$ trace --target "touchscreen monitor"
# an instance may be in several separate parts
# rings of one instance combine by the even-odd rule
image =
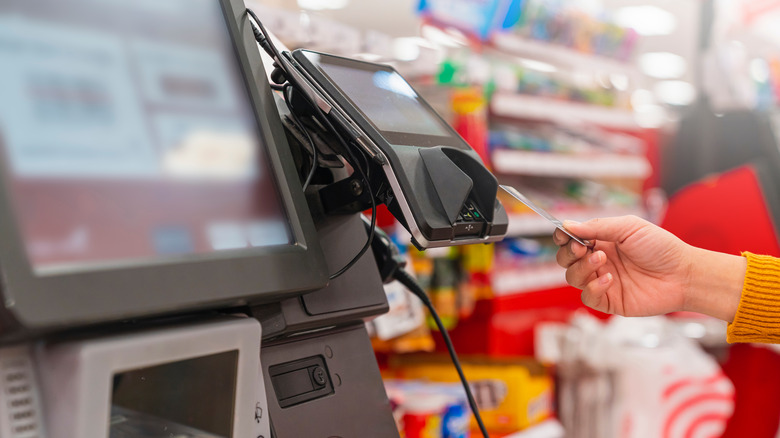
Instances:
[[[306,57],[308,61],[317,66],[332,84],[339,88],[341,92],[382,135],[391,144],[427,147],[447,145],[468,151],[469,147],[452,129],[417,93],[401,75],[391,67],[308,51],[300,49],[299,53]]]
[[[48,311],[51,318],[78,323],[84,315],[97,320],[187,309],[190,304],[208,308],[210,302],[241,303],[324,286],[327,274],[283,133],[240,0],[11,0],[0,3],[0,209],[3,244],[16,243],[3,249],[6,303],[32,311],[36,319]],[[59,313],[42,308],[66,303]]]
[[[45,1],[11,0],[0,7],[0,141],[5,161],[3,169],[14,212],[30,263],[38,274],[163,261],[171,255],[204,255],[223,250],[290,244],[290,232],[246,89],[219,3],[212,0],[121,1],[67,0]]]

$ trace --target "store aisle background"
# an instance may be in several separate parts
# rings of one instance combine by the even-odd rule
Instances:
[[[302,47],[393,64],[483,156],[502,182],[514,185],[559,217],[578,220],[633,213],[666,227],[693,244],[731,253],[748,250],[780,256],[775,225],[780,221],[780,159],[774,133],[780,88],[780,3],[766,0],[590,0],[586,1],[368,0],[255,0],[250,2],[270,30],[291,48]],[[392,233],[409,256],[409,266],[426,286],[453,334],[494,436],[585,437],[780,437],[780,380],[774,377],[780,358],[772,347],[725,344],[725,323],[689,313],[649,319],[611,318],[582,308],[577,291],[565,285],[563,270],[555,264],[549,226],[532,213],[502,198],[512,215],[508,239],[501,244],[419,252],[410,247],[407,234],[385,213],[379,224]],[[396,405],[399,428],[410,438],[463,426],[462,400],[450,365],[442,358],[440,337],[431,330],[422,307],[398,285],[386,286],[392,313],[367,323],[374,334],[376,354],[387,376],[388,393]]]

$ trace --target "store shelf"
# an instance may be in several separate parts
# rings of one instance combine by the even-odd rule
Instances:
[[[637,78],[643,76],[638,68],[632,63],[598,55],[585,53],[563,46],[530,39],[509,33],[498,33],[492,37],[492,45],[500,51],[531,59],[548,62],[559,68],[564,67],[569,71],[607,72],[627,75],[631,78]]]
[[[591,123],[605,127],[621,129],[636,129],[640,128],[632,111],[580,103],[556,100],[510,93],[495,93],[491,100],[491,111],[498,116],[516,118],[542,120],[558,122],[571,122],[575,121]]]
[[[491,158],[493,167],[496,172],[508,174],[517,174],[535,176],[552,176],[574,178],[647,178],[651,172],[651,167],[647,159],[641,156],[629,156],[612,154],[590,155],[585,156],[581,155],[502,149],[494,150]]]
[[[510,269],[493,272],[491,276],[491,290],[495,296],[503,296],[532,291],[556,288],[566,285],[565,274],[565,270],[556,264],[552,264],[529,267],[525,267],[520,269]]]
[[[530,213],[512,214],[509,215],[509,223],[507,236],[533,236],[547,234],[552,234],[554,227],[550,222],[535,213],[529,212]],[[561,212],[551,211],[550,213],[561,220],[571,220],[583,222],[593,218],[619,216],[628,215],[645,216],[644,210],[640,208],[604,208],[579,211],[565,211]]]

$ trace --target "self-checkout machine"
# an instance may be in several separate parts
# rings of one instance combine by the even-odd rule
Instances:
[[[278,104],[292,142],[303,156],[315,145],[308,158],[319,163],[321,180],[313,179],[307,194],[319,227],[321,242],[332,273],[365,244],[372,247],[375,257],[332,281],[326,289],[284,301],[277,306],[257,306],[253,315],[262,321],[266,334],[279,333],[278,338],[264,344],[263,355],[267,369],[265,374],[272,423],[296,436],[396,436],[393,425],[386,425],[387,398],[382,389],[372,384],[380,380],[375,366],[365,367],[375,360],[361,317],[375,315],[387,305],[382,290],[382,280],[388,280],[384,244],[367,219],[359,220],[359,213],[383,202],[411,235],[413,244],[422,248],[493,242],[502,239],[507,229],[507,215],[496,198],[497,182],[480,160],[477,154],[456,134],[392,67],[308,51],[278,52],[259,35],[260,45],[273,58],[275,69],[270,75],[290,105]],[[351,157],[352,173],[345,173],[333,156]],[[300,337],[299,328],[320,329]],[[304,369],[316,375],[312,383]],[[365,229],[375,240],[366,242]],[[283,360],[284,366],[271,365]]]
[[[241,0],[185,0],[120,2],[83,0],[10,0],[0,5],[0,140],[2,175],[0,198],[0,264],[3,305],[0,316],[0,438],[245,437],[310,437],[398,436],[362,319],[387,311],[380,273],[372,251],[361,251],[372,232],[358,212],[370,203],[386,202],[422,247],[493,241],[506,233],[506,219],[488,174],[480,172],[480,181],[452,186],[447,170],[476,168],[467,148],[412,146],[395,140],[389,153],[375,135],[393,132],[367,124],[353,126],[357,112],[335,99],[339,109],[327,114],[356,136],[346,138],[357,152],[344,150],[325,132],[311,132],[324,153],[312,158],[321,168],[304,195],[298,174],[310,145],[287,114],[283,125],[255,45],[255,37]],[[393,111],[430,110],[406,84]],[[352,154],[370,161],[363,179],[339,167],[339,156]],[[439,118],[434,132],[415,133],[446,138],[454,134]],[[318,88],[317,71],[294,64]],[[474,220],[473,209],[493,217]],[[454,186],[459,196],[443,195]]]
[[[257,56],[251,31],[242,26],[246,9],[240,1],[194,0],[111,2],[42,0],[3,2],[0,11],[0,135],[3,186],[0,192],[0,264],[3,297],[0,363],[0,435],[4,438],[51,437],[269,437],[270,429],[260,353],[262,327],[245,309],[252,304],[276,302],[326,285],[328,271],[271,95]]]

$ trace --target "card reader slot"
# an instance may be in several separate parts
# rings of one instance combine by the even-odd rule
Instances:
[[[485,230],[487,224],[484,216],[473,201],[467,200],[464,204],[458,216],[458,219],[453,227],[453,238],[460,238],[466,236],[479,236],[486,231]]]
[[[471,201],[466,201],[463,206],[458,216],[458,222],[470,222],[479,221],[484,222],[485,220],[484,216],[479,210],[475,204]]]
[[[498,182],[494,175],[480,162],[473,157],[457,149],[446,147],[442,147],[442,152],[466,175],[473,181],[473,186],[469,197],[480,210],[486,221],[492,222],[498,189]]]
[[[488,223],[493,212],[493,208],[485,208],[491,201],[495,204],[495,194],[497,190],[497,180],[479,163],[475,163],[473,158],[468,156],[457,150],[445,147],[420,149],[419,153],[427,172],[429,183],[433,187],[439,202],[440,210],[444,212],[452,226],[451,239],[462,239],[466,237],[480,237],[488,231]],[[480,199],[481,196],[487,196],[487,199]]]

